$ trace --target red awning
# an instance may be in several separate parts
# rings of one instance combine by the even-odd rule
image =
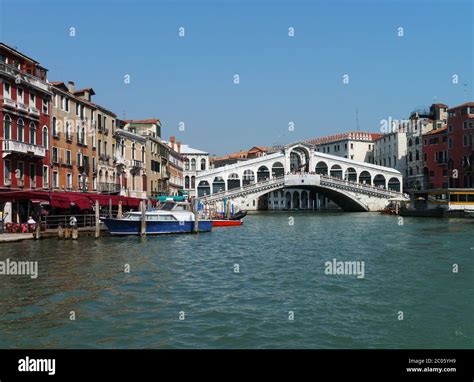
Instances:
[[[69,192],[56,192],[34,191],[8,191],[4,192],[0,192],[0,201],[30,200],[35,203],[43,201],[48,201],[52,207],[68,209],[73,205],[82,210],[92,209],[95,204],[96,200],[98,200],[100,206],[109,206],[110,201],[112,202],[112,206],[118,206],[120,200],[122,201],[122,205],[128,207],[138,208],[142,199],[138,198],[115,195],[109,195],[89,193]]]

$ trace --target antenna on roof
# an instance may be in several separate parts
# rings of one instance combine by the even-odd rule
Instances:
[[[124,109],[122,113],[123,114],[123,118],[121,119],[125,120],[126,118],[126,112]]]

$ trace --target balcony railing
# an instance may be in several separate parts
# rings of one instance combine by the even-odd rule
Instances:
[[[30,106],[29,109],[29,113],[36,116],[39,116],[40,114],[39,110],[35,107]]]
[[[49,92],[48,85],[42,81],[38,78],[28,73],[22,71],[10,65],[0,61],[0,72],[11,76],[16,79],[20,78],[23,81],[44,91]]]
[[[106,192],[110,193],[115,192],[119,192],[120,190],[120,184],[114,183],[102,182],[98,182],[97,185],[97,191],[102,192]]]
[[[17,141],[13,140],[4,140],[3,145],[3,157],[9,154],[16,153],[29,154],[38,157],[44,158],[46,154],[46,150],[44,146],[35,145]]]
[[[17,102],[17,109],[21,111],[28,112],[28,106],[23,103]]]
[[[132,167],[137,168],[143,168],[143,162],[139,160],[133,160],[131,161],[132,163]]]
[[[4,98],[4,106],[8,106],[12,108],[16,108],[16,102],[9,98]]]

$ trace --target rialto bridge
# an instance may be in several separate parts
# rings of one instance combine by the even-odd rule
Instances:
[[[275,152],[261,157],[201,172],[196,178],[196,193],[202,202],[209,205],[221,203],[229,199],[236,208],[247,210],[256,210],[259,206],[259,199],[266,194],[296,189],[307,191],[300,194],[306,195],[305,202],[289,200],[288,206],[306,209],[320,202],[322,196],[333,201],[346,211],[377,211],[382,209],[394,198],[409,199],[401,191],[403,181],[401,173],[394,169],[348,159],[315,151],[312,145],[305,143],[296,143],[282,147]]]

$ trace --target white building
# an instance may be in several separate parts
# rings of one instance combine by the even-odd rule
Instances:
[[[426,179],[424,179],[423,168],[424,164],[423,159],[422,146],[423,148],[422,135],[423,135],[434,129],[438,129],[446,125],[448,116],[447,112],[448,106],[444,104],[439,103],[433,104],[428,108],[416,110],[412,112],[405,129],[407,133],[407,145],[406,170],[403,174],[405,178],[405,186],[407,190],[419,190],[423,188],[427,188]]]
[[[188,195],[192,197],[195,196],[195,179],[198,174],[202,171],[206,171],[210,168],[209,159],[209,153],[193,148],[188,145],[181,144],[181,153],[183,158],[184,166],[184,191],[188,193]]]
[[[407,134],[403,127],[399,126],[395,131],[386,134],[374,141],[373,163],[377,165],[396,169],[403,174],[406,174],[407,168]]]
[[[374,141],[382,136],[382,134],[363,132],[347,132],[334,135],[312,139],[307,142],[316,145],[316,151],[342,157],[353,160],[372,163]]]

